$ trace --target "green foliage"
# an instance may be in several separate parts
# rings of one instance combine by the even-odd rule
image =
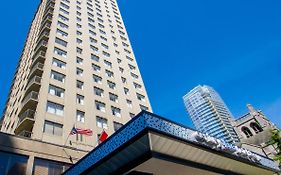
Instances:
[[[276,129],[272,131],[272,140],[271,140],[273,144],[276,144],[277,148],[277,152],[278,150],[276,157],[275,155],[274,160],[279,161],[279,167],[281,167],[281,138],[280,134],[281,134],[279,129]]]

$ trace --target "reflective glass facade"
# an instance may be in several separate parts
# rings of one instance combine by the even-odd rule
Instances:
[[[233,119],[232,115],[222,99],[218,93],[211,87],[205,85],[203,86],[200,85],[196,87],[184,96],[183,98],[187,111],[191,118],[196,129],[201,132],[209,134],[209,135],[223,140],[229,143],[234,143],[239,141],[238,137],[233,128],[231,124]]]

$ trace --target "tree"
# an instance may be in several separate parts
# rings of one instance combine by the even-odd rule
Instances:
[[[279,129],[274,129],[272,132],[272,143],[276,145],[277,147],[277,153],[274,158],[274,160],[279,161],[279,166],[281,169],[281,133]]]

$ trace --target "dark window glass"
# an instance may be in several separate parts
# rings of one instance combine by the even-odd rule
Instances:
[[[28,158],[27,156],[23,156],[9,153],[1,152],[0,153],[0,174],[9,175],[25,175],[27,163]]]
[[[35,158],[33,171],[33,175],[60,175],[70,167],[71,165],[66,163],[58,162],[47,160],[36,158]]]

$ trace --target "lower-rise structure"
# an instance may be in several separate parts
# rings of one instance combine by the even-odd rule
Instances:
[[[265,155],[271,158],[273,158],[275,153],[277,153],[275,145],[270,144],[272,134],[272,130],[276,129],[277,128],[262,112],[262,111],[254,109],[255,108],[251,105],[249,104],[247,105],[249,112],[244,115],[241,117],[235,120],[234,124],[234,128],[239,137],[240,141],[240,146],[263,155]]]

